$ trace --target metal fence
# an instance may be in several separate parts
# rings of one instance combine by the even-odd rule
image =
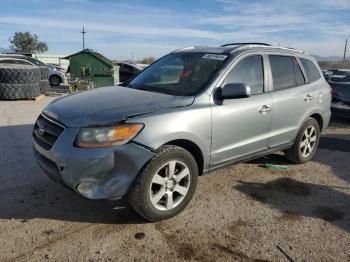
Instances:
[[[43,62],[43,63],[47,63],[59,65],[61,67],[67,69],[69,65],[69,60],[63,59],[61,58],[66,56],[64,55],[57,55],[33,54],[33,57]]]

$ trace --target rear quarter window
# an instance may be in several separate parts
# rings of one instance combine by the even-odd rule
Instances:
[[[309,80],[309,82],[313,82],[316,81],[321,78],[321,76],[317,68],[311,60],[303,58],[301,58],[301,63],[302,63]]]

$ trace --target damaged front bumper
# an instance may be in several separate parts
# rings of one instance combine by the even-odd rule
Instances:
[[[74,146],[74,140],[79,131],[79,128],[64,128],[51,148],[43,148],[47,146],[41,142],[39,133],[34,131],[39,127],[34,127],[33,137],[34,151],[34,155],[36,160],[39,165],[50,178],[63,184],[87,198],[92,199],[119,199],[125,195],[134,181],[137,175],[142,168],[154,155],[152,151],[140,145],[131,142],[127,144],[120,146],[108,148],[86,149],[78,148]]]

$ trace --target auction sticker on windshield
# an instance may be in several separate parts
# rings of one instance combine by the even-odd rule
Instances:
[[[205,54],[202,58],[208,59],[219,60],[225,60],[227,57],[227,55],[213,54]]]

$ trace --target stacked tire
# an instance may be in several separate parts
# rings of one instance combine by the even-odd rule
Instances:
[[[31,99],[36,97],[42,93],[40,89],[42,79],[43,77],[41,73],[45,71],[39,67],[36,67],[28,65],[6,64],[0,64],[0,99],[4,100],[8,100]]]
[[[44,94],[47,93],[50,87],[49,78],[49,69],[47,67],[43,66],[39,66],[41,77],[39,83],[40,92]]]

